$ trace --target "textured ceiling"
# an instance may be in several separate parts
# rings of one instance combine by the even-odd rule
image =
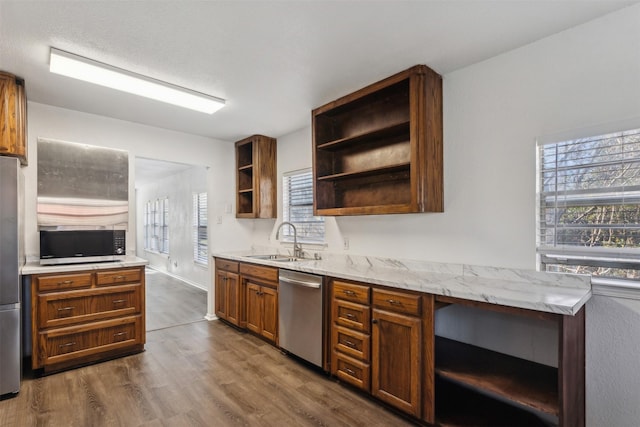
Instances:
[[[637,2],[612,0],[557,1],[533,0],[509,1],[462,0],[402,1],[199,1],[0,1],[0,68],[25,78],[30,101],[231,141],[256,133],[277,137],[309,125],[311,109],[415,64],[427,64],[442,75],[598,17]],[[48,53],[51,46],[182,86],[227,99],[227,106],[212,116],[185,110],[48,73]]]

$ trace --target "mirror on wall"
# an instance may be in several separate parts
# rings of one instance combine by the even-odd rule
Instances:
[[[37,145],[37,216],[38,226],[42,229],[76,229],[87,228],[92,229],[103,228],[126,229],[128,222],[128,204],[129,164],[127,151],[43,138],[38,138]]]

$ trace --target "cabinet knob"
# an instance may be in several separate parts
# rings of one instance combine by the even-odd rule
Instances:
[[[372,324],[377,324],[378,322],[378,320],[376,319],[372,319]]]

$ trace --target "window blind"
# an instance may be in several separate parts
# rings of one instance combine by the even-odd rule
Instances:
[[[207,221],[207,192],[193,194],[193,254],[195,263],[208,264],[208,244]]]
[[[144,220],[144,246],[145,250],[169,254],[169,203],[168,198],[163,198],[152,201],[148,201],[145,205]]]
[[[324,217],[313,216],[313,185],[311,169],[307,169],[302,171],[297,171],[284,174],[283,179],[283,215],[284,221],[288,221],[294,224],[296,228],[299,240],[314,243],[320,243],[324,242],[325,227],[324,224]],[[289,227],[283,227],[282,231],[284,240],[293,240],[293,230]]]
[[[640,275],[640,129],[627,131],[542,145],[538,147],[539,156],[538,171],[539,177],[538,252],[547,271],[586,273],[599,276],[638,279]]]

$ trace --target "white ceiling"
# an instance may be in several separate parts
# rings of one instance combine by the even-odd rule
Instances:
[[[196,166],[181,163],[171,162],[154,159],[150,159],[139,157],[135,157],[135,187],[138,188],[148,185],[170,176],[180,173]]]
[[[311,109],[416,64],[426,64],[443,75],[638,2],[625,0],[537,0],[325,1],[12,1],[0,0],[0,69],[25,77],[30,101],[231,141],[256,133],[277,137],[309,125]],[[191,89],[227,99],[227,106],[212,116],[182,109],[69,79],[48,72],[48,53],[51,46]]]

